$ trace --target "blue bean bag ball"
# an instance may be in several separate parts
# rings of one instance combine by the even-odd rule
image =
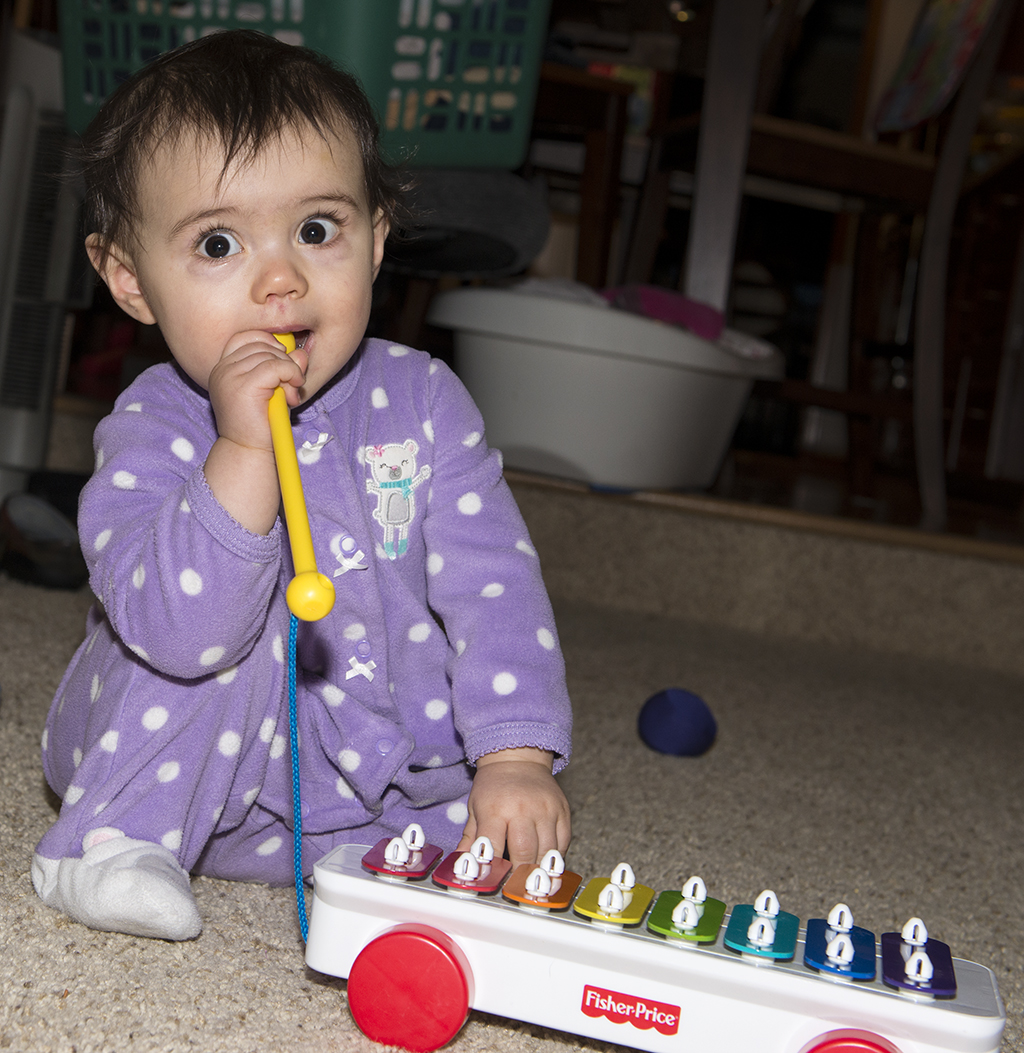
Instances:
[[[706,752],[716,738],[717,722],[704,700],[692,692],[677,688],[669,688],[656,693],[645,702],[639,714],[638,728],[641,739],[652,749],[664,753],[679,756],[698,756]]]

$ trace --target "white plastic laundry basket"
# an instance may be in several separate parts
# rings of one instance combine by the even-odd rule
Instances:
[[[783,356],[773,349],[753,358],[677,327],[606,306],[539,295],[514,288],[463,288],[440,294],[432,303],[427,320],[455,331],[456,369],[483,413],[489,443],[503,452],[505,465],[623,489],[706,488],[714,481],[755,378],[782,378]]]

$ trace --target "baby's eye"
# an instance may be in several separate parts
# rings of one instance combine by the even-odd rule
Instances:
[[[198,251],[200,255],[215,259],[221,259],[236,254],[241,251],[241,247],[235,238],[230,234],[222,231],[218,231],[202,237],[199,242]]]
[[[299,241],[304,244],[324,244],[332,240],[339,233],[339,226],[334,220],[320,216],[308,220],[302,224],[299,233]]]

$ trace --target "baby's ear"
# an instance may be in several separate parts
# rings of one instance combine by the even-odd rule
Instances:
[[[373,278],[376,279],[383,259],[385,243],[390,231],[390,225],[382,209],[378,210],[373,222]]]
[[[144,324],[154,324],[156,320],[140,287],[135,269],[128,254],[116,245],[104,246],[99,234],[89,234],[86,240],[86,250],[92,264],[108,287],[114,299],[127,314]]]

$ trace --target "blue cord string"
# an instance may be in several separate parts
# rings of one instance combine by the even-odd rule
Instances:
[[[292,772],[293,814],[293,836],[296,897],[301,932],[304,943],[308,937],[308,921],[305,900],[301,842],[302,826],[297,721],[297,672],[296,651],[298,619],[293,613],[290,619],[288,650],[288,689],[290,753]]]

